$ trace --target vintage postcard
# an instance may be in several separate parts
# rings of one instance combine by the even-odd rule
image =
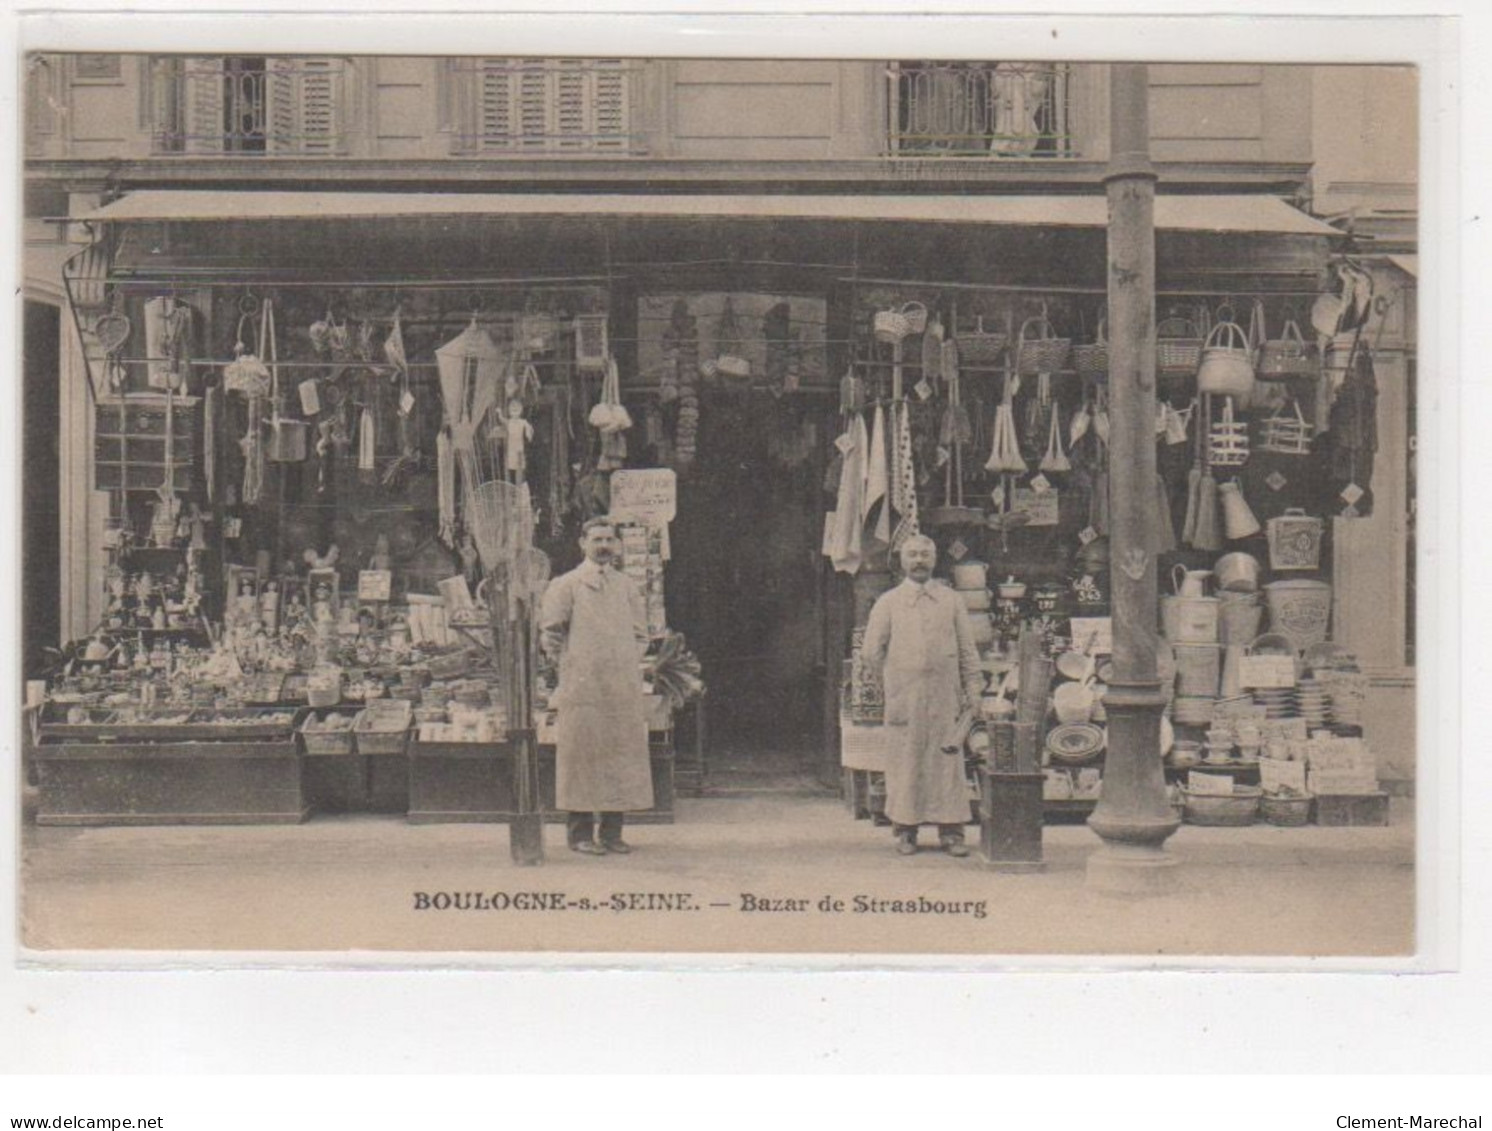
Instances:
[[[1455,746],[1423,744],[1420,551],[1439,529],[1422,507],[1424,383],[1450,379],[1421,303],[1421,123],[1444,75],[1411,54],[1352,61],[1104,53],[1089,39],[991,38],[989,20],[960,40],[878,35],[753,53],[502,47],[490,32],[456,41],[244,40],[26,42],[23,59],[23,251],[21,588],[17,934],[28,962],[298,954],[311,963],[680,959],[829,963],[934,961],[1413,967],[1429,938],[1424,816],[1454,772]]]

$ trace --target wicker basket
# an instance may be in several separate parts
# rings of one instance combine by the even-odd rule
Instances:
[[[1106,320],[1100,319],[1095,341],[1090,344],[1074,345],[1071,349],[1071,364],[1076,373],[1081,377],[1094,380],[1103,380],[1107,378],[1109,363],[1109,348],[1106,336]]]
[[[308,718],[299,731],[305,754],[315,756],[339,756],[352,754],[354,749],[354,735],[352,727],[336,730],[327,730],[313,729],[310,725],[315,719]]]
[[[1269,453],[1288,455],[1310,455],[1312,432],[1311,425],[1305,421],[1298,402],[1292,398],[1289,405],[1293,408],[1293,416],[1283,411],[1266,418],[1262,423],[1262,434],[1258,450]]]
[[[977,330],[970,332],[955,332],[953,339],[959,364],[984,365],[998,363],[1009,342],[1009,334],[1002,331],[984,331],[981,318],[976,319]]]
[[[1016,369],[1021,376],[1029,376],[1060,371],[1065,367],[1071,347],[1071,339],[1054,337],[1050,323],[1043,317],[1028,319],[1023,323],[1017,336],[1016,353]],[[1033,337],[1033,328],[1040,335]]]
[[[1168,318],[1157,325],[1156,359],[1157,374],[1171,376],[1194,376],[1200,363],[1203,339],[1192,322],[1183,318]]]
[[[1254,824],[1259,812],[1262,789],[1256,786],[1244,786],[1235,785],[1233,794],[1226,795],[1201,794],[1183,788],[1186,821],[1192,825],[1219,827],[1242,827]]]
[[[1316,375],[1320,367],[1320,358],[1315,344],[1306,342],[1297,324],[1293,321],[1287,321],[1281,338],[1265,341],[1260,350],[1256,374],[1259,379],[1282,378]]]
[[[1260,799],[1259,806],[1260,815],[1267,824],[1282,827],[1302,827],[1309,823],[1313,799],[1309,796],[1287,796],[1263,794]]]
[[[340,688],[331,688],[308,686],[307,691],[307,703],[313,708],[323,709],[335,706],[341,701],[342,693]]]

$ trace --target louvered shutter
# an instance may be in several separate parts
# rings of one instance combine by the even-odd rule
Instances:
[[[224,148],[225,84],[224,61],[222,57],[187,57],[182,60],[181,85],[182,98],[176,114],[167,118],[167,132],[180,136],[180,144],[169,147],[190,154],[222,153]]]
[[[484,151],[505,151],[513,148],[512,140],[517,132],[516,60],[497,58],[479,59],[476,134],[474,148]]]
[[[267,149],[271,154],[322,155],[336,153],[340,142],[341,61],[332,57],[272,57],[267,60]]]
[[[605,152],[627,152],[630,146],[631,99],[629,73],[623,60],[599,60],[591,67],[589,104],[592,112],[590,131],[595,139],[594,149]]]

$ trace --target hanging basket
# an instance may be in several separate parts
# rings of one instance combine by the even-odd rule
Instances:
[[[1074,345],[1071,350],[1071,364],[1079,377],[1094,380],[1106,380],[1108,375],[1109,361],[1109,348],[1106,336],[1106,319],[1099,319],[1096,340],[1090,344]]]
[[[1200,364],[1203,339],[1192,322],[1178,317],[1166,319],[1157,325],[1156,357],[1157,371],[1161,375],[1190,377],[1195,375]]]
[[[912,301],[905,304],[901,309],[901,313],[906,322],[908,334],[917,335],[924,333],[927,327],[928,319],[928,311],[926,305],[917,301]]]
[[[972,332],[955,332],[953,339],[957,352],[957,360],[962,364],[985,365],[997,363],[1009,343],[1009,335],[1004,331],[984,331],[981,317],[976,320],[976,330]]]
[[[1286,455],[1309,455],[1311,448],[1312,428],[1303,417],[1298,401],[1292,398],[1289,405],[1294,415],[1287,412],[1269,416],[1262,423],[1262,434],[1259,449],[1264,452]]]
[[[1065,367],[1071,347],[1071,339],[1054,337],[1049,321],[1042,317],[1027,319],[1021,326],[1017,340],[1017,372],[1023,376],[1057,372]],[[1041,336],[1033,336],[1031,332],[1034,326]]]
[[[1251,354],[1246,334],[1235,322],[1223,321],[1215,326],[1205,341],[1197,374],[1198,391],[1246,400],[1253,390],[1254,376]]]
[[[1265,341],[1260,351],[1256,376],[1260,379],[1283,378],[1315,375],[1320,367],[1320,358],[1316,345],[1305,341],[1297,323],[1293,321],[1287,321],[1281,338]]]

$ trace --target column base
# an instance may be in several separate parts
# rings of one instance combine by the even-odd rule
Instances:
[[[1086,886],[1088,890],[1107,895],[1144,897],[1168,894],[1175,889],[1178,859],[1160,847],[1125,845],[1108,843],[1088,857],[1086,869]]]

